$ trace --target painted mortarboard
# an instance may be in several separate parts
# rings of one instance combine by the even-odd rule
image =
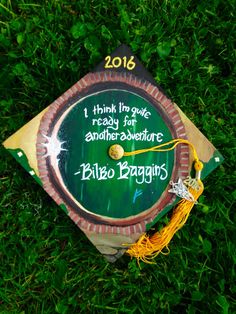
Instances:
[[[127,46],[122,45],[100,63],[96,68],[81,79],[44,110],[4,142],[4,146],[67,214],[104,256],[112,262],[127,252],[132,256],[150,263],[156,255],[166,250],[173,235],[183,226],[192,208],[203,191],[203,179],[223,161],[222,156],[208,140],[184,114],[177,105],[170,100]],[[161,230],[151,235],[147,234],[160,218],[173,208],[173,214],[168,224]]]

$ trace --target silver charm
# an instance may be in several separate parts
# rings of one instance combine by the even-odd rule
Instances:
[[[179,178],[177,183],[175,183],[172,181],[170,181],[170,184],[172,187],[168,192],[176,194],[179,197],[187,200],[193,202],[195,202],[193,195],[189,192],[187,187],[184,184],[181,178]]]

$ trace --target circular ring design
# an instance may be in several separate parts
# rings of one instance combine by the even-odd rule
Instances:
[[[168,193],[168,187],[163,193],[153,206],[135,216],[121,219],[114,219],[107,217],[101,217],[89,212],[84,212],[83,208],[73,203],[68,196],[58,183],[56,174],[51,167],[51,161],[47,149],[47,145],[56,121],[62,115],[64,110],[72,105],[78,97],[82,97],[101,89],[116,87],[133,89],[133,90],[147,99],[157,108],[161,111],[171,132],[173,138],[187,138],[184,125],[176,107],[163,93],[159,88],[146,81],[129,74],[106,71],[103,72],[89,73],[74,85],[61,96],[51,104],[41,120],[37,136],[36,150],[37,156],[39,175],[45,189],[48,193],[59,205],[66,204],[70,218],[84,231],[90,231],[98,233],[110,233],[128,235],[145,232],[147,224],[152,222],[165,206],[172,204],[177,199],[175,195]],[[171,181],[177,181],[178,178],[185,179],[189,173],[189,148],[184,144],[179,144],[175,151],[175,162],[171,177]]]

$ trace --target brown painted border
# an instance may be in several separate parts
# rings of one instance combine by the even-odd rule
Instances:
[[[174,128],[176,138],[186,138],[185,127],[177,110],[172,102],[161,92],[159,88],[153,85],[149,82],[145,81],[125,72],[121,73],[106,71],[105,72],[89,73],[75,84],[68,90],[51,104],[41,120],[37,136],[36,151],[38,163],[39,176],[42,181],[44,188],[47,192],[54,200],[59,205],[64,204],[65,202],[55,188],[50,179],[46,155],[47,153],[46,149],[42,144],[47,143],[47,135],[53,122],[55,115],[74,97],[89,90],[93,85],[101,83],[120,82],[138,89],[146,93],[149,98],[165,112]],[[152,222],[159,212],[166,206],[173,203],[176,198],[175,195],[169,194],[166,189],[158,201],[151,208],[140,214],[134,217],[125,219],[106,219],[105,222],[95,216],[95,223],[93,218],[90,222],[89,217],[83,217],[73,208],[67,204],[68,214],[73,221],[84,231],[90,231],[98,233],[108,233],[128,235],[132,234],[145,232],[146,228],[146,224]],[[173,172],[172,179],[176,181],[177,178],[186,178],[189,174],[189,148],[185,144],[181,144],[177,147],[176,154],[176,166]]]

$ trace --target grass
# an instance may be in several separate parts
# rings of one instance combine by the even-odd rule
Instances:
[[[2,0],[0,4],[0,78],[1,142],[16,131],[84,75],[121,43],[128,44],[146,67],[169,95],[223,154],[225,162],[206,179],[204,195],[194,210],[186,225],[175,237],[170,246],[171,254],[167,256],[158,256],[156,265],[141,264],[141,271],[135,261],[124,256],[115,264],[107,263],[80,231],[16,162],[1,148],[0,284],[0,314],[53,313],[219,313],[236,313],[236,295],[235,274],[236,254],[235,172],[234,134],[235,120],[233,90],[234,51],[233,44],[235,36],[234,27],[235,2],[231,0],[192,1],[188,0],[177,1],[157,0],[117,1],[57,0],[48,1],[24,0]]]

